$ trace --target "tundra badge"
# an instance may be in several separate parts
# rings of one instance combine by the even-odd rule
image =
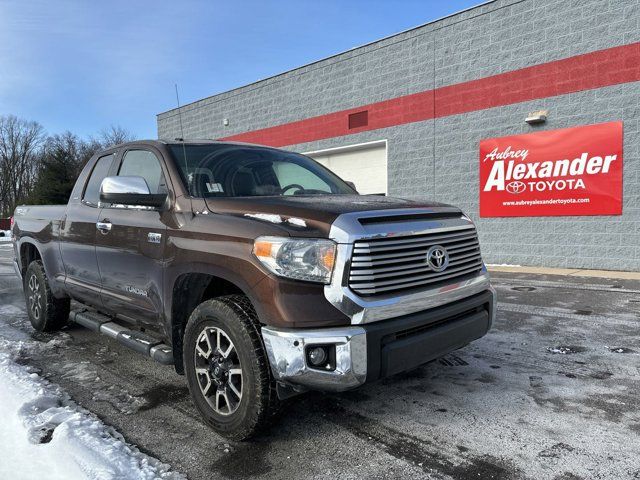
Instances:
[[[129,293],[140,296],[148,297],[149,295],[147,291],[137,287],[130,285],[125,285],[125,290]]]

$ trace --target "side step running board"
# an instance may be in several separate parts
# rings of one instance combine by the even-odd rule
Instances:
[[[76,310],[71,312],[69,317],[70,321],[74,322],[91,330],[108,336],[115,339],[127,347],[150,357],[161,364],[170,365],[174,363],[172,348],[158,340],[142,332],[131,330],[126,327],[115,322],[113,318],[101,314],[93,311],[85,310]]]

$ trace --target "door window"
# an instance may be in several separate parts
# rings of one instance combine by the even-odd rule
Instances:
[[[101,184],[103,180],[108,174],[113,160],[114,154],[110,154],[99,158],[91,174],[86,186],[83,198],[83,202],[92,206],[98,206],[99,200],[99,193]]]
[[[149,188],[150,193],[154,194],[159,193],[167,193],[166,183],[159,160],[152,152],[144,150],[129,150],[125,155],[119,170],[118,176],[139,176],[144,178]]]

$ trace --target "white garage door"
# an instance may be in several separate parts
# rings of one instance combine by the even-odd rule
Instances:
[[[335,149],[306,153],[311,157],[331,170],[343,179],[354,183],[359,193],[364,194],[387,194],[387,160],[386,141],[371,144],[343,147]]]

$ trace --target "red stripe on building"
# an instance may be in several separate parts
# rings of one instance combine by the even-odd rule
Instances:
[[[576,92],[636,81],[640,81],[640,42],[593,52],[483,78],[404,96],[351,109],[344,110],[276,126],[230,136],[223,139],[277,146],[292,145],[442,117]],[[348,115],[364,110],[368,110],[368,125],[349,130]]]

